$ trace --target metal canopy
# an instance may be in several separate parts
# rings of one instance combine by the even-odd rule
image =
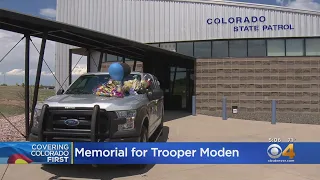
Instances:
[[[46,61],[42,58],[44,57],[46,41],[49,40],[61,43],[75,46],[86,49],[89,54],[93,51],[101,51],[98,68],[101,67],[103,53],[107,53],[123,57],[135,60],[135,64],[137,60],[146,63],[146,66],[153,66],[155,69],[157,63],[191,64],[195,63],[195,58],[141,43],[121,38],[95,31],[71,25],[32,16],[14,12],[8,10],[0,9],[0,29],[23,34],[24,36],[3,58],[9,53],[24,37],[26,41],[25,48],[25,125],[26,135],[22,135],[28,139],[30,128],[33,124],[35,107],[37,103],[41,75],[42,65]],[[29,116],[29,74],[30,41],[31,42],[30,36],[38,37],[42,39],[39,55],[34,92],[31,109],[31,116]],[[71,65],[69,69],[71,75]]]
[[[130,40],[118,37],[92,30],[55,21],[45,19],[23,14],[14,12],[8,10],[0,9],[0,29],[1,29],[37,37],[42,38],[44,33],[47,33],[47,40],[58,42],[71,45],[88,49],[107,53],[136,60],[143,61],[150,59],[166,58],[173,60],[195,60],[195,58],[177,53]]]

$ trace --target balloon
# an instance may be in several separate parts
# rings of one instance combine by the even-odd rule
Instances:
[[[108,70],[109,74],[111,77],[113,79],[117,81],[122,81],[124,77],[124,70],[121,64],[119,63],[113,63],[109,66]]]
[[[121,63],[121,67],[122,65],[124,75],[122,76],[124,77],[128,76],[131,72],[131,67],[127,64],[125,63]]]

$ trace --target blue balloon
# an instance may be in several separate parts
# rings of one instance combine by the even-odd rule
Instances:
[[[120,81],[122,81],[124,77],[124,70],[120,63],[113,63],[109,66],[108,70],[109,74],[113,80]]]

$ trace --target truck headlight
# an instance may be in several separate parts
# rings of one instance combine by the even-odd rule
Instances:
[[[136,115],[136,110],[130,110],[128,111],[117,111],[116,113],[118,118],[124,118],[126,119],[126,123],[122,124],[119,124],[118,127],[118,131],[122,131],[135,129],[134,128],[134,123]]]
[[[41,109],[35,109],[33,119],[33,126],[31,127],[36,128],[40,127],[39,126],[39,118],[41,114]]]

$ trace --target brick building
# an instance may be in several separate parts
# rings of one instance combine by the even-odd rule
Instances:
[[[81,0],[57,0],[57,20],[66,23],[77,25],[121,37],[145,43],[196,58],[192,66],[183,64],[174,66],[170,64],[157,65],[162,62],[150,62],[155,66],[153,72],[157,71],[158,76],[161,76],[163,90],[167,93],[167,97],[170,101],[170,109],[182,109],[191,110],[191,96],[196,94],[196,105],[197,113],[217,116],[221,116],[221,105],[223,96],[227,97],[228,116],[247,119],[266,120],[271,120],[271,100],[277,100],[278,120],[286,122],[318,123],[319,116],[320,58],[320,12],[301,10],[284,7],[237,2],[182,0],[169,1],[165,0]],[[62,44],[57,45],[56,69],[59,69],[57,77],[64,80],[67,76],[68,62],[64,61],[68,56],[68,49],[75,48]],[[105,54],[102,71],[105,71],[110,63],[123,60],[132,65],[135,59]],[[145,71],[145,64],[137,62],[136,71]],[[231,114],[232,105],[238,108],[238,114]],[[91,52],[98,60],[99,52]],[[92,65],[89,71],[96,71]],[[91,58],[90,63],[95,63]]]

